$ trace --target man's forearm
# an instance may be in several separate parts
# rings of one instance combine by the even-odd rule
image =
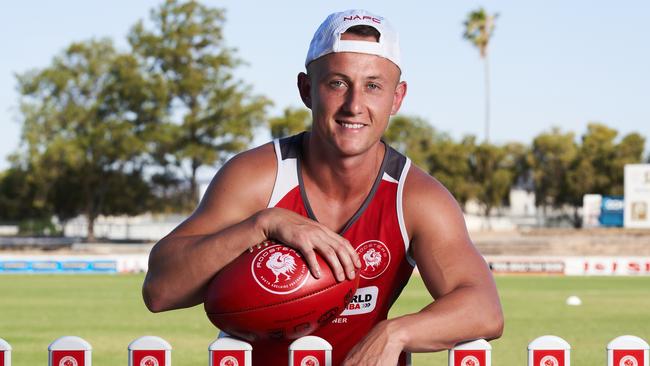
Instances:
[[[460,287],[427,306],[419,312],[388,320],[387,331],[402,344],[405,352],[433,352],[448,349],[460,342],[477,338],[490,339],[498,338],[501,334],[503,327],[503,316],[499,302],[494,297],[489,290],[472,287]]]
[[[203,301],[205,288],[211,278],[222,268],[233,260],[254,243],[259,243],[265,239],[263,231],[259,227],[256,214],[239,223],[213,234],[192,236],[170,236],[157,243],[150,254],[148,272],[143,287],[143,297],[148,308],[155,312],[194,306]]]

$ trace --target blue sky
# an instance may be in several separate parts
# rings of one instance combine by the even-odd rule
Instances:
[[[492,115],[491,140],[498,143],[513,141],[529,143],[536,134],[555,126],[581,134],[590,121],[601,121],[625,134],[636,130],[650,139],[650,29],[647,25],[650,1],[482,1],[350,1],[304,2],[240,0],[204,3],[226,9],[226,40],[248,64],[237,71],[237,76],[253,86],[255,92],[268,96],[276,103],[271,113],[276,116],[284,107],[301,105],[295,86],[296,73],[303,70],[303,62],[311,36],[322,20],[331,12],[354,7],[365,8],[388,18],[400,33],[404,74],[410,88],[401,112],[425,118],[436,128],[458,138],[468,133],[483,137],[483,66],[477,51],[462,39],[462,21],[470,10],[483,6],[490,12],[498,12],[497,28],[491,46]],[[0,170],[7,167],[6,156],[17,148],[20,136],[20,119],[14,74],[49,65],[52,57],[72,42],[102,37],[111,37],[122,50],[129,50],[125,38],[129,28],[139,19],[148,17],[149,10],[161,2],[148,0],[97,2],[74,0],[61,0],[54,2],[24,0],[7,3],[0,14],[0,129]],[[268,136],[259,136],[256,141],[262,143]]]

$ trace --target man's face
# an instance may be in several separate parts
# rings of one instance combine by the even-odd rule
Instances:
[[[308,69],[309,75],[301,74],[299,78],[300,93],[306,105],[312,110],[313,120],[312,133],[336,151],[345,156],[351,156],[361,154],[378,142],[386,128],[390,117],[398,111],[406,91],[406,83],[399,82],[400,74],[399,68],[390,61],[382,57],[359,53],[344,52],[330,54],[316,60],[310,64]]]

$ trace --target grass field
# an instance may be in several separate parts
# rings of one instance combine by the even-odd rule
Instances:
[[[161,336],[174,346],[173,366],[207,365],[207,346],[217,333],[207,320],[201,307],[158,314],[150,314],[143,305],[140,295],[142,275],[58,275],[54,276],[2,275],[0,279],[0,337],[13,344],[13,366],[47,365],[47,345],[61,335],[78,335],[89,341],[93,347],[93,364],[97,366],[127,365],[126,345],[136,337],[149,334]],[[617,335],[634,334],[650,341],[650,278],[576,277],[498,277],[497,281],[506,317],[506,328],[502,338],[493,342],[493,366],[526,366],[526,347],[529,341],[540,335],[553,334],[563,337],[572,345],[572,366],[597,366],[606,364],[605,349],[607,343]],[[392,316],[418,310],[428,302],[428,296],[419,277],[414,276],[391,313]],[[446,351],[435,354],[414,354],[414,365],[447,365]],[[563,302],[571,293],[580,296],[584,305],[570,308]]]

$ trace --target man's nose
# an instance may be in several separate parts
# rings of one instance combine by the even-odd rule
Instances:
[[[343,110],[347,113],[353,115],[357,115],[362,113],[364,106],[364,99],[363,92],[360,87],[355,86],[349,89],[346,95],[345,102],[343,106]]]

